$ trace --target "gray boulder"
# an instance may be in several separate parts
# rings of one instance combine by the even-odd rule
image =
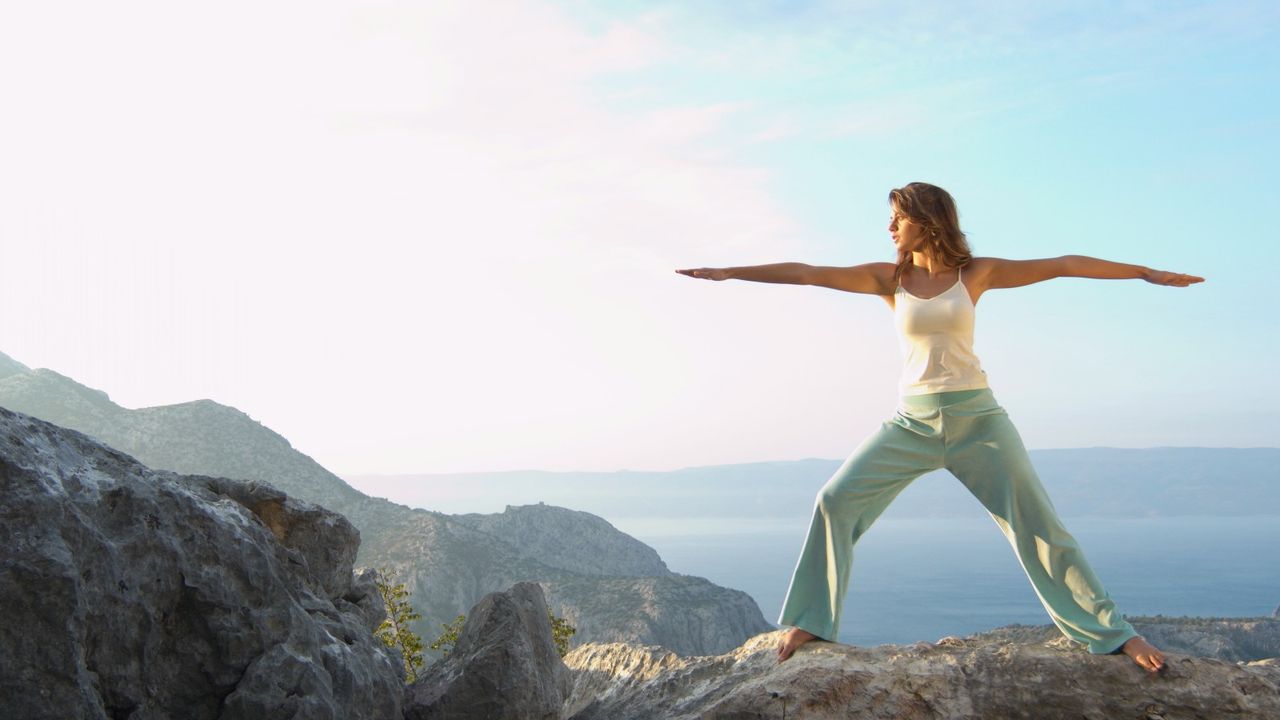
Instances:
[[[0,709],[4,718],[129,718],[133,720],[168,718],[400,718],[403,695],[401,662],[371,634],[384,613],[369,574],[352,581],[352,563],[359,545],[359,533],[342,516],[290,497],[266,484],[154,471],[84,435],[0,408]]]
[[[406,693],[405,720],[424,720],[431,718],[458,720],[556,720],[570,688],[570,673],[556,651],[543,590],[537,583],[521,582],[505,592],[489,593],[472,608],[464,628],[451,652],[426,670]]]

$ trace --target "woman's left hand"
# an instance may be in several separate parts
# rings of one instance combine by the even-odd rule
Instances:
[[[1203,282],[1205,278],[1186,274],[1165,271],[1151,270],[1143,279],[1151,283],[1161,285],[1181,287],[1185,287],[1191,284]]]

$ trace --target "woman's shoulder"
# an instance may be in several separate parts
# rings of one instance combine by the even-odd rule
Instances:
[[[892,294],[896,285],[895,273],[897,265],[892,262],[872,262],[846,268],[850,271],[863,272],[872,278],[878,287],[877,294]]]
[[[986,277],[995,266],[1004,261],[1000,258],[988,257],[971,257],[968,262],[961,267],[967,279],[978,280]]]
[[[896,276],[897,264],[892,262],[876,262],[867,264],[869,268],[878,282],[880,287],[880,295],[890,295],[894,294],[898,283]]]

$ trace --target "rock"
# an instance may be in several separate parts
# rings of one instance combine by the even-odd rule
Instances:
[[[1161,650],[1207,658],[1239,662],[1247,662],[1280,656],[1280,620],[1272,618],[1206,618],[1202,617],[1130,616],[1126,617],[1139,633]],[[1054,641],[1064,637],[1054,625],[1010,625],[974,635],[969,638],[981,642],[1014,642],[1022,644]]]
[[[570,685],[569,671],[557,653],[542,589],[536,583],[518,583],[506,592],[490,593],[472,608],[455,646],[446,657],[429,667],[406,693],[405,720],[425,720],[430,717],[460,720],[557,720]]]
[[[0,707],[5,718],[125,718],[147,720],[162,718],[400,718],[403,693],[402,663],[371,632],[384,613],[369,576],[351,579],[360,535],[343,517],[261,484],[156,471],[81,434],[0,408],[0,648]]]
[[[576,720],[610,720],[785,717],[800,720],[855,717],[875,720],[1022,718],[1041,720],[1106,720],[1123,718],[1212,719],[1226,717],[1263,720],[1280,717],[1280,666],[1264,661],[1244,664],[1166,653],[1167,669],[1151,676],[1125,656],[1095,656],[1067,642],[1020,644],[950,638],[944,643],[862,648],[815,641],[801,647],[791,659],[778,665],[775,652],[784,632],[760,634],[729,654],[685,659],[658,648],[611,644],[589,644],[578,647],[565,658],[574,675],[574,686],[562,716]]]

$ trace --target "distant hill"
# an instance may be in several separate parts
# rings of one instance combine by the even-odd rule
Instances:
[[[0,352],[0,379],[14,375],[30,372],[30,368],[25,366]]]
[[[116,405],[107,395],[48,369],[31,370],[0,353],[0,406],[85,433],[159,470],[268,482],[289,494],[344,514],[360,530],[362,540],[357,562],[364,566],[390,566],[401,570],[413,593],[412,601],[423,617],[417,628],[428,640],[438,634],[439,625],[466,611],[485,594],[527,579],[543,583],[551,606],[578,628],[577,641],[621,641],[662,645],[683,655],[720,653],[771,627],[747,593],[714,585],[703,578],[670,573],[655,552],[594,516],[553,507],[512,508],[493,518],[472,515],[461,518],[400,505],[363,494],[291,446],[286,439],[236,409],[208,400],[133,410]]]
[[[508,506],[503,513],[454,515],[454,519],[473,528],[501,538],[519,550],[522,555],[561,568],[589,575],[632,576],[667,576],[670,571],[654,549],[630,536],[621,533],[604,519],[588,513],[540,503],[521,507]]]
[[[615,520],[637,517],[792,518],[808,514],[818,490],[843,462],[834,458],[700,467],[672,471],[562,472],[528,471],[489,473],[401,475],[350,475],[349,480],[364,488],[384,488],[401,502],[416,505],[431,498],[432,506],[446,511],[476,507],[493,497],[509,502],[563,504],[571,500],[575,508]],[[1280,515],[1280,448],[1165,448],[1141,449],[1096,448],[1033,450],[1029,454],[1057,509],[1064,517],[1235,516]],[[964,517],[983,512],[976,500],[945,470],[925,475],[903,491],[890,508],[891,517]]]

